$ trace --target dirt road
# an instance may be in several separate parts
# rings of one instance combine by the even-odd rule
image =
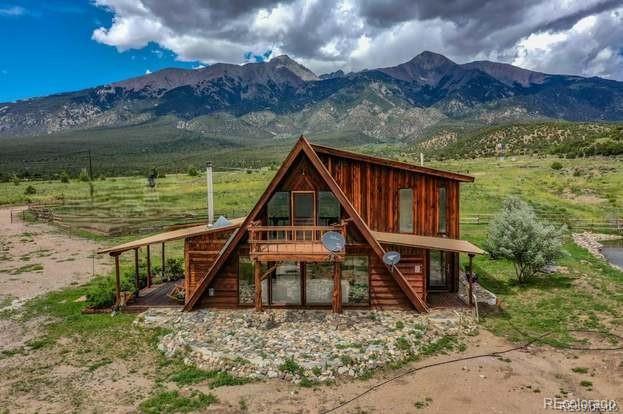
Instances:
[[[14,301],[21,301],[70,285],[83,283],[95,274],[107,272],[110,268],[110,260],[93,254],[100,247],[94,242],[80,238],[71,238],[51,226],[44,224],[30,224],[14,218],[11,223],[11,210],[16,211],[15,207],[0,208],[0,309]]]

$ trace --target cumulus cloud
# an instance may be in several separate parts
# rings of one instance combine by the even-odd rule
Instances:
[[[319,73],[343,69],[347,71],[400,64],[426,49],[439,52],[459,62],[477,59],[489,59],[511,63],[535,70],[591,76],[600,76],[623,80],[622,50],[623,40],[623,0],[553,0],[545,2],[538,0],[439,0],[435,2],[414,2],[410,0],[174,0],[95,0],[95,4],[114,13],[110,27],[99,27],[92,34],[93,39],[122,51],[146,47],[151,42],[171,51],[181,60],[210,64],[216,62],[240,63],[263,60],[285,53]]]

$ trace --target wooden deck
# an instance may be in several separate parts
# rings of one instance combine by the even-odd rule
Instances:
[[[165,307],[180,308],[184,305],[166,296],[176,285],[184,286],[184,279],[171,282],[167,282],[143,289],[139,292],[139,296],[135,298],[126,306],[126,310],[131,311],[142,311],[152,307]]]
[[[467,308],[468,306],[458,297],[456,293],[444,292],[440,292],[436,293],[428,293],[428,304],[431,309],[450,308]]]

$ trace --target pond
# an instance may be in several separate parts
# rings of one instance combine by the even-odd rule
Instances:
[[[610,263],[623,268],[623,239],[616,239],[618,240],[613,240],[599,241],[603,246],[601,251],[602,253]]]

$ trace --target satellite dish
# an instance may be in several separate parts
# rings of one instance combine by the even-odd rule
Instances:
[[[387,251],[383,256],[383,261],[386,265],[393,266],[399,263],[401,258],[401,256],[399,252],[393,251]]]
[[[216,221],[213,226],[214,227],[224,227],[228,226],[232,224],[231,221],[230,221],[223,216],[220,216]]]
[[[345,246],[345,240],[344,236],[340,233],[335,231],[330,231],[321,236],[321,241],[324,247],[329,251],[333,253],[339,252],[343,250]]]

